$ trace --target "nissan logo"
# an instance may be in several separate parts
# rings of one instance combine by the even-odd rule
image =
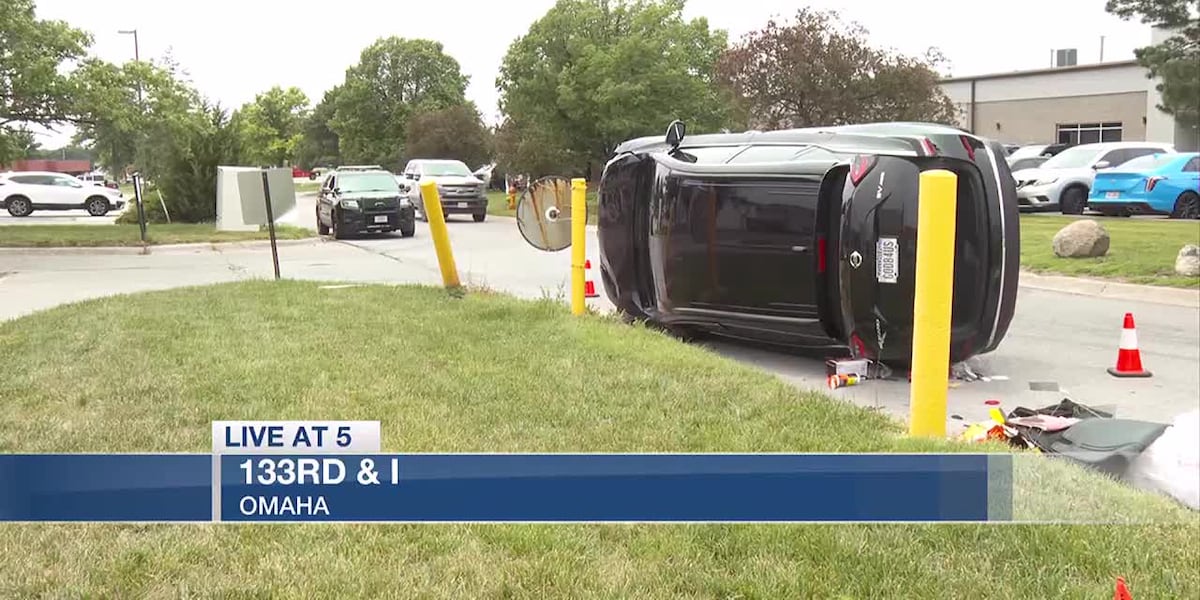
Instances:
[[[860,267],[862,263],[862,257],[859,252],[855,251],[850,255],[849,260],[851,266],[856,269]]]

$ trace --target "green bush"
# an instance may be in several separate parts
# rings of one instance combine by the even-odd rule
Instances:
[[[172,222],[196,223],[216,221],[217,170],[220,165],[240,164],[240,147],[236,124],[227,111],[216,105],[201,103],[200,107],[188,114],[187,118],[164,125],[156,134],[162,153],[150,173],[167,206]],[[148,222],[166,222],[157,193],[148,191],[143,198]],[[121,218],[137,222],[136,209]]]
[[[143,200],[147,223],[169,223],[161,205],[165,202],[171,218],[170,222],[174,222],[176,217],[169,201],[164,193],[161,202],[159,197],[160,191],[152,185],[143,184]],[[115,220],[120,224],[138,224],[138,218],[136,203],[136,198],[131,194],[125,199],[130,207]]]

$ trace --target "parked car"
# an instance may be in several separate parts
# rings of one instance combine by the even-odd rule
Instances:
[[[85,183],[97,186],[110,188],[111,189],[119,189],[119,185],[114,181],[110,180],[103,172],[93,172],[78,176],[79,179]]]
[[[1022,207],[1032,209],[1059,209],[1064,214],[1082,214],[1088,202],[1088,197],[1096,171],[1123,164],[1137,157],[1158,153],[1174,152],[1173,145],[1145,142],[1111,142],[1079,145],[1064,150],[1036,168],[1017,171],[1013,175],[1017,182],[1018,201]]]
[[[1016,172],[1021,170],[1035,168],[1039,167],[1047,161],[1051,157],[1047,156],[1032,156],[1030,157],[1025,157],[1014,160],[1009,159],[1009,166],[1011,171]]]
[[[124,209],[125,203],[119,190],[90,184],[70,175],[58,173],[29,171],[25,172],[11,172],[0,174],[0,208],[4,208],[14,217],[26,217],[36,210],[87,210],[91,216],[105,216],[108,212]]]
[[[441,160],[420,159],[409,161],[401,175],[407,183],[406,191],[411,202],[417,206],[420,218],[427,220],[420,197],[420,184],[431,180],[436,182],[443,209],[445,215],[458,214],[471,214],[475,222],[485,222],[487,211],[486,183],[476,177],[463,162],[455,160]]]
[[[1011,168],[1015,161],[1030,158],[1044,157],[1047,158],[1055,156],[1073,145],[1064,143],[1056,144],[1034,144],[1024,145],[1011,152],[1007,159]]]
[[[945,126],[919,123],[884,123],[809,129],[684,137],[675,125],[664,138],[642,138],[622,143],[605,167],[599,187],[598,220],[601,276],[609,298],[628,318],[655,323],[687,336],[704,333],[808,349],[848,349],[851,354],[896,364],[907,364],[911,357],[919,176],[924,170],[947,169],[959,175],[951,359],[957,361],[994,350],[1005,336],[1015,309],[1020,252],[1016,195],[1002,145]]]
[[[359,233],[385,233],[399,230],[403,237],[412,237],[415,233],[414,208],[402,190],[393,174],[384,170],[356,169],[346,171],[338,169],[327,174],[318,196],[316,215],[318,233],[322,235],[332,234],[337,240]]]
[[[1164,214],[1176,218],[1200,219],[1200,153],[1185,153],[1155,154],[1134,159],[1118,167],[1101,171],[1096,174],[1088,203],[1088,207],[1110,216],[1140,214]]]

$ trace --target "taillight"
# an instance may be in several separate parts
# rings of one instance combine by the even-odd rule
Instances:
[[[1147,179],[1145,185],[1145,192],[1152,192],[1157,183],[1166,178],[1161,176],[1154,176]]]
[[[826,271],[827,259],[827,240],[823,235],[817,238],[817,273],[823,273]]]
[[[924,150],[928,156],[935,156],[939,154],[939,151],[936,145],[928,138],[922,138],[921,143]]]
[[[960,140],[962,144],[968,155],[968,157],[971,161],[975,161],[975,150],[971,143],[970,139],[966,136],[960,136]]]
[[[869,357],[865,343],[862,340],[857,333],[853,333],[850,340],[853,354],[855,358]]]
[[[864,179],[867,174],[873,167],[877,159],[872,155],[857,155],[854,159],[851,165],[849,176],[852,185],[857,186]]]

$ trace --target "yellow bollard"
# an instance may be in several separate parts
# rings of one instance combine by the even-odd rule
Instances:
[[[572,241],[571,248],[572,256],[571,267],[572,271],[571,297],[572,314],[577,315],[583,315],[586,311],[585,288],[586,236],[586,179],[572,179],[571,210]]]
[[[426,181],[420,186],[424,209],[429,226],[445,287],[453,290],[461,287],[451,247],[443,209],[436,183],[432,181]]]
[[[957,175],[947,170],[925,171],[920,175],[916,259],[916,271],[913,326],[912,376],[910,404],[910,435],[926,437],[946,437],[946,428],[955,248],[957,190]]]
[[[507,192],[507,198],[508,206],[507,204],[509,210],[516,210],[517,206],[517,194],[515,186],[509,185]]]

